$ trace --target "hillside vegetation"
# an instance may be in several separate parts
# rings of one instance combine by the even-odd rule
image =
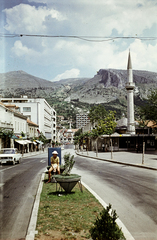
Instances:
[[[32,98],[45,98],[51,106],[53,106],[56,110],[58,115],[63,115],[67,119],[72,118],[74,124],[75,120],[76,113],[79,113],[83,111],[86,112],[95,104],[101,104],[108,110],[115,110],[117,113],[116,117],[120,118],[124,112],[125,116],[127,112],[127,92],[125,86],[127,79],[127,70],[107,69],[100,69],[97,73],[93,78],[76,78],[64,79],[57,82],[53,82],[33,76],[25,72],[21,71],[16,71],[0,74],[0,94],[4,97],[19,97],[22,95],[26,95]],[[135,115],[137,107],[143,105],[145,102],[150,89],[157,89],[157,73],[145,71],[135,70],[133,72],[133,78],[136,86],[134,91]]]

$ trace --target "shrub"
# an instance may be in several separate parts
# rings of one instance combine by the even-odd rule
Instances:
[[[71,156],[70,153],[64,155],[64,160],[65,164],[64,167],[65,169],[62,174],[63,175],[67,176],[71,174],[70,173],[73,167],[75,162],[74,159],[74,155]]]
[[[110,215],[110,213],[109,213],[111,209],[111,204],[108,205],[106,209],[104,208],[100,214],[100,217],[97,217],[97,218],[94,224],[90,229],[90,233],[93,240],[114,240],[125,239],[125,238],[121,230],[116,223],[116,220],[118,217],[115,210],[112,210]]]

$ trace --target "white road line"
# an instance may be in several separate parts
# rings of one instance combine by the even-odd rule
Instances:
[[[118,217],[118,219],[116,221],[119,227],[121,228],[124,235],[126,239],[127,240],[135,240],[134,238],[125,226],[121,221]],[[95,195],[95,197],[101,204],[105,209],[107,206],[107,204],[101,199],[103,198],[101,198],[87,185],[81,181],[82,185],[91,192],[94,197]]]
[[[0,172],[2,172],[6,170],[8,170],[17,166],[14,166],[0,170]]]
[[[46,161],[47,160],[42,160],[39,162],[45,163]]]

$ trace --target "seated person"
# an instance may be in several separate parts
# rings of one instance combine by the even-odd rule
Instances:
[[[57,155],[59,154],[57,153],[59,152],[56,151],[52,152],[53,156],[51,158],[51,166],[48,172],[49,178],[48,182],[47,183],[51,182],[51,173],[52,171],[55,172],[57,171],[59,175],[60,173],[59,158]]]

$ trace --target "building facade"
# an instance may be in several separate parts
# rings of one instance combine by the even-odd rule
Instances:
[[[14,129],[14,115],[12,111],[8,109],[0,102],[0,149],[6,147],[13,147],[13,143],[9,138],[9,140],[6,138],[8,137],[3,134],[3,131],[13,131]]]
[[[80,114],[76,114],[76,128],[79,129],[87,125],[90,121],[89,116],[88,118],[88,114],[84,113]]]
[[[39,130],[38,128],[39,133],[42,132],[48,140],[49,139],[55,141],[56,139],[56,111],[49,105],[45,99],[37,98],[35,99],[31,98],[26,97],[28,96],[23,96],[20,98],[1,98],[0,101],[6,105],[15,104],[15,105],[20,108],[18,110],[31,121],[39,125]]]

